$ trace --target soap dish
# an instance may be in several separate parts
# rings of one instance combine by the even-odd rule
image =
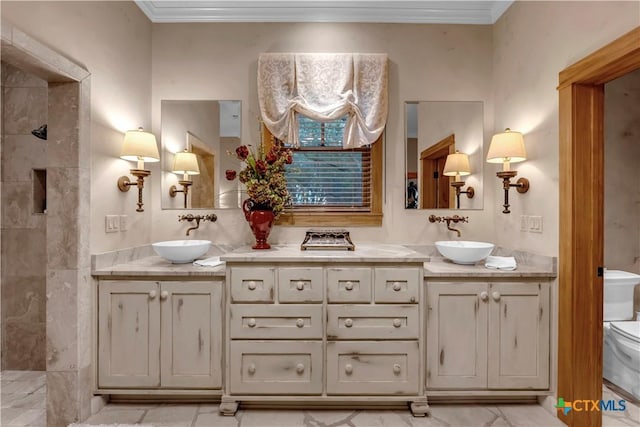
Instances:
[[[356,246],[352,243],[348,230],[341,229],[339,230],[308,230],[301,245],[301,250],[343,250],[354,251]]]

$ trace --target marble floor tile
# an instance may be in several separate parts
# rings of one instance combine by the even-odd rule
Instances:
[[[240,421],[240,427],[262,427],[305,426],[304,421],[305,417],[303,411],[299,410],[243,410],[236,416]]]
[[[102,424],[115,424],[113,423],[132,424],[139,423],[143,418],[147,411],[145,410],[134,410],[120,409],[104,410],[103,410],[92,416],[84,422],[87,424],[97,425]]]
[[[523,404],[511,404],[509,405],[499,405],[498,409],[504,414],[504,418],[512,425],[525,427],[532,426],[565,426],[559,419],[548,412],[541,406],[537,405]]]
[[[240,426],[239,421],[234,417],[221,415],[217,412],[207,413],[202,413],[198,414],[194,424],[192,425],[195,427],[236,427]]]
[[[46,409],[20,409],[21,413],[7,424],[6,426],[40,426],[45,427],[46,423]],[[4,426],[4,422],[2,425]]]
[[[431,413],[430,417],[439,422],[444,426],[450,427],[465,426],[473,427],[486,425],[490,426],[497,421],[501,416],[494,406],[484,405],[466,405],[431,405]]]
[[[614,427],[619,426],[625,426],[640,427],[640,404],[632,402],[617,393],[614,389],[610,389],[607,385],[603,385],[603,400],[614,400],[616,401],[625,400],[625,404],[626,408],[624,412],[619,412],[607,411],[603,412],[603,426],[607,427],[608,426]]]
[[[305,426],[316,427],[333,426],[348,425],[347,423],[351,421],[353,417],[357,416],[358,411],[352,410],[304,410],[305,418]]]
[[[152,409],[149,409],[141,422],[144,424],[151,424],[157,427],[190,427],[195,419],[199,405],[195,404],[189,405],[162,405]]]
[[[352,425],[356,427],[413,427],[413,426],[408,418],[401,417],[398,413],[390,410],[381,411],[371,410],[361,411],[357,411],[354,417],[350,419],[350,423],[338,424],[346,426]],[[439,424],[432,424],[431,425],[436,426]]]

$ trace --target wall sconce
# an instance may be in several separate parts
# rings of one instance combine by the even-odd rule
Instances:
[[[117,184],[120,191],[125,192],[129,191],[130,187],[136,185],[138,188],[138,204],[137,212],[143,212],[142,192],[144,184],[144,178],[152,173],[148,170],[144,169],[144,162],[155,162],[159,161],[159,154],[155,137],[152,133],[146,132],[141,127],[137,130],[127,131],[124,138],[123,146],[120,158],[130,161],[137,161],[137,169],[130,169],[130,173],[137,178],[135,182],[131,182],[128,176],[122,176],[118,179]]]
[[[443,175],[448,176],[455,176],[454,181],[450,185],[455,188],[456,200],[456,208],[460,210],[460,194],[466,194],[468,198],[473,198],[475,193],[474,188],[469,186],[465,192],[461,190],[465,183],[461,181],[460,176],[470,175],[469,159],[467,154],[457,151],[453,154],[449,154],[446,159],[444,168]]]
[[[515,184],[511,184],[510,180],[517,175],[517,171],[510,170],[510,163],[520,162],[526,160],[526,153],[523,136],[520,132],[512,131],[507,127],[504,132],[495,134],[492,138],[489,150],[487,156],[487,163],[503,163],[503,171],[497,172],[497,176],[503,180],[504,198],[504,209],[502,212],[506,214],[510,213],[508,196],[510,187],[515,187],[518,193],[526,193],[530,187],[528,179],[522,177],[517,180]]]
[[[176,186],[172,185],[169,190],[170,197],[176,197],[177,193],[184,193],[184,208],[187,208],[187,204],[188,188],[194,183],[189,179],[189,175],[197,175],[200,173],[198,164],[197,157],[194,153],[190,152],[189,153],[186,148],[183,152],[179,152],[174,155],[174,160],[172,172],[178,174],[183,174],[183,179],[179,181],[179,184],[183,186],[183,190],[178,190]]]

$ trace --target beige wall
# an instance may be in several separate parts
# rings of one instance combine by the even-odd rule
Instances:
[[[493,122],[491,99],[491,26],[454,25],[365,24],[258,23],[254,24],[157,24],[153,26],[152,106],[154,132],[160,130],[160,102],[164,99],[238,99],[242,101],[242,135],[244,143],[258,143],[258,112],[256,85],[257,57],[262,52],[388,52],[390,62],[389,85],[389,114],[386,133],[384,222],[381,228],[352,228],[353,242],[387,242],[426,243],[454,237],[443,225],[431,224],[427,221],[429,211],[404,210],[405,181],[404,176],[404,101],[411,100],[484,101],[485,138],[489,137]],[[217,211],[219,221],[214,224],[205,223],[195,234],[197,238],[209,238],[216,242],[248,243],[252,236],[240,210]],[[176,222],[175,211],[160,211],[159,198],[154,198],[153,236],[156,240],[182,238],[186,227]],[[460,226],[463,239],[492,239],[493,209],[464,213],[470,217],[470,223]],[[301,242],[306,228],[275,227],[270,242]],[[154,179],[154,189],[158,188],[159,180],[157,174]],[[485,200],[485,206],[492,206],[491,200]]]
[[[91,80],[91,150],[91,252],[99,252],[148,243],[152,239],[150,226],[152,214],[150,200],[152,193],[161,191],[154,180],[145,183],[146,209],[144,213],[135,213],[136,192],[121,193],[116,188],[116,180],[121,175],[127,174],[133,163],[118,159],[124,131],[142,126],[150,129],[151,71],[151,23],[133,2],[34,2],[2,1],[0,5],[3,18],[33,37],[86,67],[92,73]],[[104,223],[106,214],[128,214],[130,224],[130,232],[105,234]],[[148,165],[153,171],[157,170],[157,163]]]
[[[530,179],[530,191],[522,196],[511,190],[511,215],[504,215],[494,210],[496,238],[499,245],[550,255],[558,255],[558,199],[559,195],[558,98],[557,90],[558,72],[640,24],[640,2],[537,2],[516,1],[493,26],[493,81],[496,131],[507,127],[524,132],[529,161],[513,165],[522,175]],[[539,215],[543,217],[543,230],[541,234],[520,232],[520,215]],[[486,193],[494,192],[494,199],[501,199],[501,183],[494,175],[500,165],[486,165],[485,174],[494,176],[491,188],[485,188]],[[492,198],[488,196],[484,208],[491,208],[486,204]]]

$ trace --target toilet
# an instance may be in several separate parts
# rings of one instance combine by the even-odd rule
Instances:
[[[633,322],[633,301],[634,287],[640,283],[640,275],[618,270],[604,270],[604,326],[603,377],[631,395],[636,399],[640,400],[640,319]]]

